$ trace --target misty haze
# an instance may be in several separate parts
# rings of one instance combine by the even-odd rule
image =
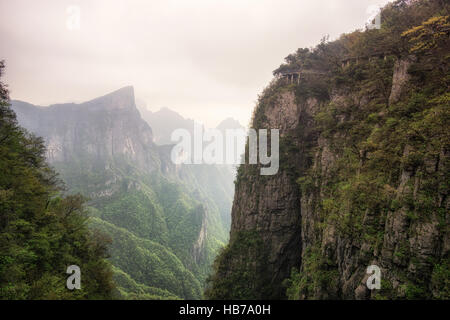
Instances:
[[[188,300],[165,305],[166,317],[275,316],[300,304],[276,305],[276,300],[340,300],[449,300],[450,292],[449,184],[450,126],[450,5],[446,0],[295,0],[165,1],[121,0],[37,1],[0,1],[0,300]],[[232,300],[245,300],[238,307],[231,307]],[[200,304],[191,300],[219,300],[227,304],[205,301]]]

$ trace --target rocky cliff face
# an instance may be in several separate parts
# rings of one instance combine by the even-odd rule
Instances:
[[[277,94],[269,90],[264,94],[253,121],[253,128],[278,128],[280,132],[280,159],[287,157],[292,161],[280,163],[281,167],[275,176],[259,176],[260,168],[250,165],[243,165],[239,168],[232,211],[232,221],[229,245],[216,263],[220,276],[225,282],[230,281],[236,286],[224,295],[215,298],[275,299],[284,296],[285,289],[283,282],[290,274],[292,268],[300,267],[302,252],[302,230],[301,193],[295,180],[297,173],[303,169],[309,161],[308,156],[304,153],[315,139],[312,117],[316,109],[317,99],[309,99],[299,102],[294,91],[279,87]]]
[[[267,254],[264,262],[267,274],[270,274],[267,284],[270,288],[270,298],[283,295],[282,281],[289,275],[292,267],[299,267],[301,258],[301,231],[302,219],[300,207],[300,191],[296,184],[291,170],[295,169],[299,170],[302,166],[300,148],[303,140],[310,139],[305,133],[300,139],[293,141],[293,136],[298,134],[296,130],[301,122],[307,130],[310,125],[311,113],[314,102],[297,103],[293,91],[286,90],[276,95],[271,103],[267,105],[263,113],[264,120],[259,126],[270,128],[280,128],[281,143],[286,145],[289,138],[292,143],[290,157],[296,160],[287,167],[282,165],[277,175],[264,177],[254,173],[250,167],[240,169],[241,173],[236,188],[232,212],[232,224],[231,231],[232,241],[235,234],[248,230],[255,230],[261,235]]]
[[[364,57],[346,65],[335,62],[348,55],[347,42],[351,35],[331,43],[322,44],[312,51],[302,49],[287,58],[288,68],[300,68],[300,80],[297,84],[276,78],[262,93],[254,114],[253,128],[280,128],[280,170],[276,176],[262,177],[255,166],[243,165],[239,169],[232,214],[232,226],[229,244],[215,262],[215,274],[211,277],[207,297],[218,299],[407,299],[428,298],[449,299],[449,222],[448,209],[449,135],[444,128],[449,126],[448,94],[441,87],[448,88],[448,63],[437,48],[425,55],[411,55],[407,48],[399,49],[396,42],[390,44],[397,53],[370,57],[371,51],[379,50],[380,42],[358,53]],[[381,289],[369,290],[367,267],[377,265],[381,271]],[[386,14],[406,15],[410,7],[398,8],[393,5],[385,10]],[[377,31],[353,35],[367,46],[367,41],[377,36]],[[319,70],[306,75],[301,73],[302,65],[307,65],[309,70]],[[448,49],[448,40],[443,46]]]
[[[152,129],[141,118],[139,113],[134,104],[134,91],[132,87],[126,87],[102,97],[80,104],[63,104],[46,107],[37,107],[21,101],[12,101],[13,107],[21,124],[29,130],[37,135],[45,138],[47,147],[47,157],[50,163],[63,162],[68,162],[82,154],[92,158],[92,164],[97,162],[108,163],[115,157],[119,156],[135,163],[141,168],[151,171],[157,166],[156,148],[153,143]]]
[[[119,291],[123,298],[177,298],[197,299],[201,297],[203,283],[218,248],[227,238],[228,226],[224,217],[229,217],[232,195],[232,174],[214,166],[175,166],[170,159],[171,146],[159,146],[154,143],[152,129],[141,117],[135,105],[133,87],[126,87],[102,97],[80,104],[64,104],[40,107],[19,101],[12,101],[12,107],[21,126],[44,139],[47,146],[47,158],[65,183],[69,193],[78,192],[89,198],[88,209],[92,226],[110,235],[112,239],[111,258]]]

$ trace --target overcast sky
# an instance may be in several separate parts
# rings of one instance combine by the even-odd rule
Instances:
[[[49,0],[0,0],[0,59],[6,59],[7,68],[4,81],[9,85],[11,98],[42,105],[63,102],[82,102],[129,85],[134,85],[136,97],[146,103],[150,110],[155,111],[166,106],[189,118],[196,119],[212,127],[227,117],[233,117],[247,126],[258,95],[272,78],[272,71],[278,67],[286,56],[300,47],[315,46],[326,33],[333,39],[344,33],[363,27],[370,15],[371,7],[386,4],[387,0],[165,0],[87,0],[83,1]],[[67,9],[74,5],[80,9],[80,23],[77,29],[76,9]]]

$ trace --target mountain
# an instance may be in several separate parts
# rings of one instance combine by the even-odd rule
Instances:
[[[233,118],[229,117],[220,122],[218,126],[216,128],[224,132],[228,129],[244,129],[244,128],[238,121]]]
[[[205,171],[200,168],[174,165],[170,160],[170,146],[159,146],[154,143],[154,131],[141,117],[135,105],[133,87],[126,87],[101,97],[81,104],[72,103],[52,105],[47,107],[36,106],[20,101],[11,101],[12,108],[16,113],[19,124],[31,132],[44,138],[47,149],[46,157],[65,183],[69,193],[80,193],[89,199],[88,208],[91,226],[110,235],[112,239],[110,257],[119,293],[122,297],[130,299],[198,299],[202,297],[203,286],[216,252],[226,242],[228,226],[224,224],[224,216],[229,215],[233,190],[226,181],[233,178],[223,175],[223,180],[210,180],[214,177],[221,177],[214,166]],[[207,187],[214,183],[214,188]]]
[[[140,117],[139,113],[134,105],[134,93],[132,87],[126,87],[112,93],[82,104],[60,104],[47,107],[40,107],[19,101],[11,101],[12,107],[16,113],[19,123],[27,129],[46,140],[47,148],[47,157],[51,163],[67,163],[81,157],[89,158],[93,161],[84,163],[92,169],[97,165],[103,165],[117,157],[121,158],[125,161],[131,161],[141,169],[152,171],[159,165],[157,157],[157,149],[152,145],[153,137],[152,130]]]
[[[216,203],[221,214],[223,225],[228,229],[231,223],[231,206],[234,194],[234,181],[236,169],[234,165],[211,165],[202,164],[198,165],[190,165],[184,166],[178,169],[178,174],[189,184],[193,183],[203,187],[203,192]],[[166,107],[161,108],[158,112],[152,112],[147,109],[143,103],[139,109],[144,120],[149,124],[153,131],[154,142],[159,145],[171,145],[176,144],[169,139],[173,131],[180,128],[185,129],[193,136],[194,130],[194,121],[190,119],[186,119],[176,112]],[[227,129],[244,129],[237,120],[230,118],[226,118],[216,127],[224,134]]]
[[[209,299],[450,299],[449,179],[450,165],[449,60],[449,2],[434,0],[410,1],[399,0],[389,4],[382,10],[382,28],[349,33],[330,43],[325,39],[314,49],[300,49],[286,58],[286,63],[274,71],[275,78],[261,94],[252,121],[253,129],[280,129],[280,171],[274,176],[261,176],[259,166],[245,164],[240,166],[237,175],[229,244],[216,259],[206,294]],[[366,272],[370,266],[380,271],[380,288],[370,289],[366,282],[374,276]]]
[[[7,88],[0,79],[0,170],[0,179],[0,300],[105,299],[113,299],[114,287],[111,265],[106,261],[107,254],[108,238],[96,230],[89,229],[86,220],[86,214],[83,210],[83,199],[78,196],[64,196],[55,173],[48,165],[44,158],[45,147],[41,138],[31,135],[18,125],[15,113],[10,108]],[[83,272],[83,285],[77,281],[77,270]],[[4,70],[4,62],[0,60],[0,78]],[[79,290],[68,290],[65,284],[71,284]],[[66,270],[73,273],[70,278],[65,274]],[[71,272],[68,266],[77,266]]]
[[[194,120],[188,119],[183,118],[180,114],[166,107],[161,108],[158,112],[153,112],[149,110],[144,106],[138,109],[141,111],[142,117],[150,126],[154,131],[154,142],[159,145],[163,145],[174,144],[171,140],[171,135],[173,131],[180,128],[185,129],[192,133],[194,129]]]

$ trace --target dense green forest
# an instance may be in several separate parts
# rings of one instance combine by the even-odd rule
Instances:
[[[227,240],[226,230],[232,195],[232,173],[216,166],[188,166],[176,167],[170,160],[170,146],[158,146],[152,142],[153,132],[136,108],[133,87],[126,87],[85,103],[53,105],[44,108],[20,101],[12,100],[11,104],[19,122],[28,130],[46,141],[46,157],[65,185],[67,195],[81,194],[88,199],[85,206],[89,227],[94,230],[100,230],[111,238],[112,242],[108,251],[114,279],[116,284],[115,297],[123,299],[202,299],[205,281],[218,250]]]
[[[117,157],[99,161],[91,158],[85,158],[86,154],[78,151],[69,161],[52,163],[69,188],[70,194],[79,192],[90,198],[87,209],[91,217],[90,222],[91,227],[101,230],[112,238],[113,242],[110,247],[110,261],[113,265],[114,277],[120,297],[126,299],[201,299],[205,280],[210,271],[210,267],[219,247],[223,246],[226,240],[226,234],[216,202],[200,189],[201,184],[192,176],[185,183],[178,177],[163,173],[159,170],[147,171],[132,161]],[[208,231],[196,254],[193,249],[200,233],[208,226]],[[104,160],[108,164],[105,169]],[[210,176],[214,174],[205,172]]]
[[[88,207],[91,227],[101,230],[113,239],[110,249],[110,260],[114,267],[114,277],[121,297],[127,299],[201,299],[204,281],[210,270],[210,265],[218,248],[224,244],[225,235],[217,216],[207,216],[204,205],[200,202],[179,182],[169,180],[157,172],[149,175],[139,170],[131,175],[122,176],[124,186],[133,181],[138,187],[124,187],[110,196],[99,198],[92,198]],[[201,255],[196,259],[191,248],[196,241],[205,219],[208,219],[212,235],[206,239]],[[75,191],[77,187],[67,175],[67,171],[60,166],[56,166]],[[91,181],[85,174],[77,174],[81,179],[80,187],[92,185]],[[205,204],[209,206],[209,211],[216,210],[210,200],[205,200]],[[110,177],[112,172],[105,172],[104,177]],[[116,176],[121,176],[123,172],[119,173],[115,167]],[[85,188],[83,192],[89,194],[89,188]]]
[[[449,71],[450,49],[450,9],[448,1],[430,0],[409,1],[399,0],[387,5],[381,12],[381,28],[361,30],[342,35],[338,40],[328,42],[326,37],[314,49],[303,48],[288,56],[285,63],[274,71],[275,78],[260,96],[253,118],[254,128],[270,128],[270,122],[281,108],[287,109],[285,97],[293,97],[298,108],[295,114],[301,121],[298,126],[282,133],[280,144],[280,175],[286,175],[298,192],[295,207],[289,214],[301,216],[297,226],[292,226],[292,237],[285,244],[276,242],[278,234],[255,222],[243,226],[233,223],[230,243],[217,258],[206,294],[211,299],[258,299],[270,298],[315,299],[367,298],[378,299],[450,299],[450,258],[448,250],[448,213],[450,128],[450,75]],[[236,199],[243,198],[233,209],[232,219],[246,222],[250,211],[240,208],[251,202],[250,192],[264,192],[264,185],[278,182],[273,178],[259,177],[256,168],[242,164],[238,172]],[[383,272],[382,289],[369,293],[362,282],[366,267],[371,264],[381,265]],[[268,220],[282,211],[282,207],[277,211],[266,208],[255,209]],[[291,81],[283,75],[295,71],[300,73],[300,81]],[[280,273],[289,262],[292,272]],[[294,253],[299,256],[294,262],[288,260]],[[285,250],[285,256],[275,256]],[[270,262],[270,255],[278,258]]]
[[[260,165],[242,164],[237,171],[229,244],[228,235],[230,193],[226,184],[227,174],[215,166],[176,166],[170,160],[170,149],[153,143],[153,133],[136,108],[133,89],[129,87],[81,104],[69,103],[42,107],[19,101],[10,101],[7,86],[0,82],[0,299],[211,299],[450,299],[450,235],[449,230],[450,128],[450,7],[446,0],[396,0],[382,8],[380,28],[357,30],[332,41],[325,37],[315,48],[301,48],[286,57],[285,62],[273,72],[274,79],[260,95],[252,119],[254,129],[280,129],[280,170],[275,176],[260,176]],[[369,291],[365,283],[369,264],[379,266],[382,272],[381,289]],[[66,268],[75,264],[81,268],[81,290],[66,289]],[[0,81],[6,63],[0,61]]]
[[[56,173],[47,165],[45,158],[45,147],[42,139],[32,135],[18,125],[15,114],[10,108],[7,87],[0,82],[0,259],[0,299],[108,299],[113,297],[112,267],[107,260],[107,248],[111,240],[98,231],[88,228],[84,199],[78,195],[64,196],[61,184]],[[71,291],[66,288],[67,275],[66,270],[69,265],[76,265],[80,267],[82,278],[81,289]],[[4,62],[0,62],[0,77],[4,69]]]

